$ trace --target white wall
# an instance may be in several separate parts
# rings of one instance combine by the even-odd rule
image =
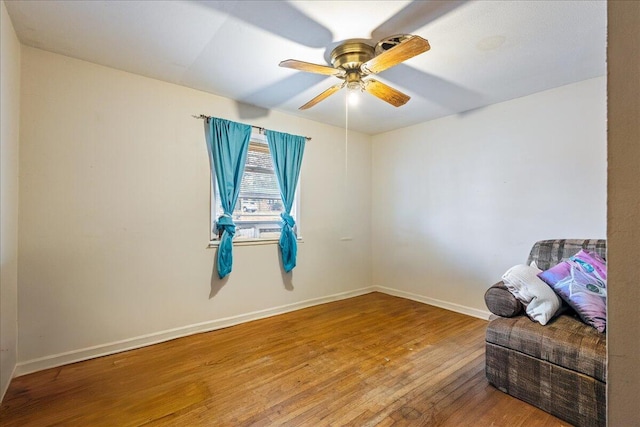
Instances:
[[[262,112],[241,107],[232,100],[26,47],[22,48],[22,118],[20,156],[19,317],[20,334],[18,374],[132,346],[251,318],[253,312],[281,307],[292,308],[340,294],[371,286],[370,196],[371,155],[370,136],[351,132],[349,140],[349,193],[360,195],[344,217],[344,130],[276,112]],[[190,116],[202,113],[314,138],[306,146],[301,175],[301,223],[304,241],[299,245],[298,264],[290,280],[283,278],[276,245],[234,247],[234,269],[227,282],[220,282],[214,272],[215,249],[207,249],[209,233],[209,169],[202,122]],[[244,119],[243,115],[266,116]],[[345,221],[353,227],[345,232]]]
[[[20,45],[7,12],[4,2],[0,2],[0,29],[1,53],[0,62],[1,134],[0,157],[0,304],[0,401],[5,394],[16,365],[17,339],[17,287],[18,219],[18,176],[20,105]]]
[[[469,112],[374,136],[373,141],[373,192],[372,207],[373,243],[373,285],[395,288],[424,301],[449,306],[473,314],[487,313],[483,298],[486,288],[497,281],[508,267],[525,261],[531,246],[536,240],[551,238],[604,238],[606,234],[606,81],[603,76]]]
[[[640,183],[639,179],[640,151],[640,57],[637,53],[640,49],[640,2],[608,1],[608,152],[609,165],[608,174],[608,320],[607,421],[609,426],[640,426],[640,412],[637,407],[640,388],[640,330],[637,326],[640,321],[640,264],[638,260],[640,256]]]

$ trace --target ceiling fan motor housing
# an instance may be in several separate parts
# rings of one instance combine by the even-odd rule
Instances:
[[[363,90],[362,73],[360,68],[361,64],[369,60],[375,56],[375,49],[371,46],[365,43],[357,41],[348,41],[336,47],[331,53],[331,62],[334,67],[343,69],[347,72],[344,78],[348,89],[357,90]]]
[[[351,70],[359,70],[361,64],[371,59],[375,56],[375,51],[373,47],[365,43],[357,41],[348,41],[336,47],[331,53],[331,62],[334,67],[343,69],[348,72]]]

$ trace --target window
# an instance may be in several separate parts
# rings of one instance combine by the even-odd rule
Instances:
[[[233,220],[236,225],[236,233],[233,241],[272,240],[280,239],[281,219],[280,215],[284,209],[267,141],[266,136],[255,133],[251,137],[244,173],[242,178],[240,191],[233,215]],[[223,212],[218,194],[217,181],[211,199],[211,221],[212,227],[211,240],[216,242],[219,238],[214,229],[214,223]],[[298,214],[299,184],[291,214],[296,222],[296,232],[299,236]]]

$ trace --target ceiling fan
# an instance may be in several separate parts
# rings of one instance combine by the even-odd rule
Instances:
[[[404,105],[411,97],[373,78],[363,79],[369,75],[378,73],[429,50],[430,46],[428,41],[417,35],[402,34],[385,38],[377,43],[375,47],[358,39],[350,39],[343,42],[332,51],[330,56],[332,66],[316,64],[290,59],[280,62],[279,66],[312,73],[335,76],[344,81],[329,88],[299,108],[303,110],[310,108],[346,86],[348,89],[365,91],[396,107]]]

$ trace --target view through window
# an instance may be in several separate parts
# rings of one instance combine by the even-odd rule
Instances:
[[[252,134],[238,200],[233,213],[233,220],[236,225],[236,232],[234,240],[267,240],[280,238],[281,220],[280,215],[284,209],[270,152],[265,135]],[[216,183],[215,190],[212,196],[212,221],[216,220],[223,213]],[[291,214],[297,223],[297,203],[299,192],[299,185]],[[218,240],[219,236],[212,231],[212,240]]]

